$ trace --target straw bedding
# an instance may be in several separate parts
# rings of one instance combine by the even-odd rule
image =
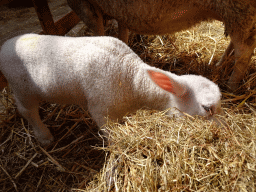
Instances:
[[[133,114],[128,114],[118,123],[109,122],[106,128],[110,135],[112,145],[108,146],[95,124],[86,111],[78,106],[70,105],[60,105],[48,103],[42,103],[39,110],[43,120],[49,127],[55,138],[55,143],[45,148],[41,147],[34,137],[32,130],[25,119],[18,114],[10,88],[3,89],[1,100],[3,106],[0,113],[0,191],[123,191],[255,191],[256,187],[256,72],[255,56],[252,59],[252,63],[240,88],[234,93],[229,93],[226,84],[232,70],[232,60],[228,61],[221,66],[215,66],[229,42],[223,34],[223,28],[220,22],[212,23],[204,23],[188,31],[184,31],[173,35],[157,36],[143,36],[134,34],[130,34],[129,45],[146,63],[179,74],[198,74],[209,78],[220,86],[223,96],[222,105],[224,109],[224,115],[218,117],[226,123],[222,127],[198,117],[190,117],[185,114],[185,118],[173,119],[166,116],[164,111],[160,112],[147,109],[140,110]],[[114,29],[110,27],[106,31],[113,36]]]

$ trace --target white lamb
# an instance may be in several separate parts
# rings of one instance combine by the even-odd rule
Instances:
[[[114,121],[121,118],[128,112],[132,112],[145,106],[157,110],[164,110],[173,107],[178,109],[176,116],[181,116],[183,112],[192,115],[198,115],[205,116],[209,119],[214,119],[214,115],[221,112],[220,103],[221,94],[217,85],[211,81],[201,76],[193,75],[186,75],[180,76],[150,66],[146,64],[123,42],[113,37],[69,37],[51,36],[32,34],[26,34],[8,40],[2,47],[0,53],[0,70],[8,81],[14,93],[17,106],[19,111],[28,121],[33,127],[34,133],[38,140],[44,145],[50,144],[54,139],[48,128],[42,122],[39,116],[38,109],[40,100],[63,104],[78,104],[89,110],[92,117],[100,128],[106,123],[106,116]],[[169,115],[174,114],[173,110],[169,110]]]

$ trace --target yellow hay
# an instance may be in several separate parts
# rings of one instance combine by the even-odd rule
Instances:
[[[55,138],[55,142],[47,148],[42,148],[35,139],[30,125],[18,113],[11,93],[7,88],[2,91],[0,102],[0,191],[101,191],[201,191],[255,191],[256,187],[256,86],[256,74],[255,55],[252,59],[252,63],[240,88],[234,94],[227,91],[226,83],[231,73],[233,64],[232,58],[221,66],[215,66],[230,41],[224,37],[222,24],[218,22],[204,23],[192,29],[171,35],[159,36],[144,36],[130,33],[129,46],[147,63],[180,75],[185,74],[198,74],[209,78],[220,86],[223,94],[223,103],[225,115],[221,118],[228,125],[219,127],[215,124],[197,117],[193,118],[187,117],[180,119],[170,119],[162,112],[146,110],[140,110],[135,114],[124,117],[121,124],[109,123],[107,129],[109,131],[112,145],[108,146],[95,124],[86,111],[78,106],[68,105],[63,106],[49,103],[42,103],[39,110],[43,121],[49,127]],[[116,29],[110,26],[106,30],[108,35],[116,36]],[[87,27],[76,34],[91,35]]]

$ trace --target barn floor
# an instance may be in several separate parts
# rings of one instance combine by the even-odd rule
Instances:
[[[0,7],[0,13],[1,11],[0,20],[0,45],[4,43],[4,41],[20,34],[33,32],[37,33],[43,30],[42,29],[36,13],[34,7],[28,8],[23,7],[15,8],[9,8],[5,5],[1,6]],[[67,5],[67,1],[65,0],[54,1],[52,0],[48,0],[48,2],[54,21],[55,21],[61,18],[66,14],[71,11],[71,8]],[[74,29],[73,27],[71,34],[75,32],[77,32],[77,30],[81,28],[82,22],[75,27]]]
[[[256,163],[255,159],[256,117],[256,56],[253,56],[252,64],[244,80],[244,83],[236,94],[228,92],[226,84],[230,75],[232,62],[227,62],[221,68],[215,66],[228,44],[230,39],[223,37],[223,26],[221,22],[204,23],[188,30],[171,35],[161,36],[143,36],[130,33],[129,46],[147,63],[165,70],[169,70],[179,75],[184,74],[196,74],[204,76],[217,83],[220,87],[223,95],[222,104],[225,114],[222,118],[229,124],[220,128],[209,122],[197,118],[193,120],[188,118],[178,122],[166,119],[165,113],[143,112],[123,118],[124,124],[114,125],[111,130],[115,130],[113,136],[114,145],[104,149],[104,144],[96,125],[85,110],[73,105],[61,105],[46,103],[42,103],[39,110],[42,120],[50,129],[55,139],[54,144],[43,149],[35,138],[31,126],[18,113],[12,98],[7,89],[0,93],[0,116],[0,191],[91,191],[107,191],[105,187],[106,164],[106,160],[119,162],[120,177],[116,177],[115,187],[123,191],[131,191],[140,187],[142,191],[149,191],[155,187],[155,191],[167,191],[171,189],[178,191],[255,191],[256,187],[255,177]],[[5,6],[0,6],[0,46],[8,39],[21,34],[30,32],[39,33],[42,29],[34,8],[9,8]],[[61,18],[71,10],[68,6],[66,0],[48,0],[50,9],[55,21]],[[66,35],[70,36],[82,36],[87,29],[81,22]],[[117,33],[112,29],[105,29],[112,35]],[[87,30],[85,35],[90,35]],[[1,106],[2,101],[5,106]]]

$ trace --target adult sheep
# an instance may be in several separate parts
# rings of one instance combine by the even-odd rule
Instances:
[[[68,4],[85,23],[89,27],[94,30],[95,34],[100,36],[104,35],[104,28],[103,23],[104,19],[117,19],[119,26],[119,38],[127,43],[128,41],[128,29],[139,34],[163,34],[172,33],[187,29],[202,21],[211,20],[213,19],[221,21],[225,24],[225,35],[229,35],[231,38],[231,42],[217,65],[222,64],[234,49],[235,57],[235,67],[229,80],[228,85],[232,91],[237,89],[240,81],[242,80],[249,65],[255,46],[256,31],[255,27],[256,21],[256,0],[142,0],[67,0]]]

